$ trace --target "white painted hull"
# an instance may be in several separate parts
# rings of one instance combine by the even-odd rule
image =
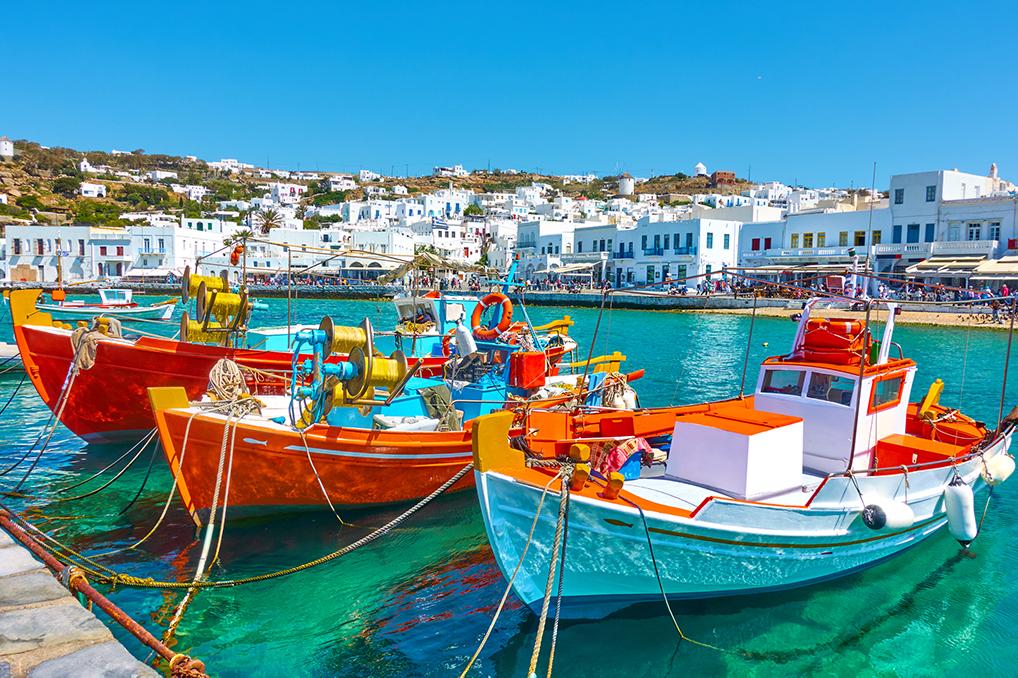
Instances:
[[[562,617],[598,618],[636,602],[660,600],[662,584],[669,598],[698,598],[750,594],[803,586],[850,574],[888,559],[921,542],[946,524],[942,495],[954,472],[949,468],[910,472],[907,502],[917,514],[911,529],[871,531],[859,518],[861,502],[849,478],[831,478],[818,492],[807,509],[731,501],[713,501],[689,518],[649,511],[645,514],[661,584],[650,555],[644,524],[638,509],[572,495],[570,503]],[[488,537],[500,568],[507,579],[516,568],[542,491],[496,472],[476,473],[477,488]],[[517,596],[534,609],[541,606],[559,506],[557,482],[546,498],[535,534],[513,587]],[[902,475],[857,478],[865,495],[904,501]],[[976,459],[958,465],[959,474],[970,484],[980,485],[981,462]]]
[[[38,310],[46,312],[58,319],[69,318],[81,319],[86,318],[90,319],[97,316],[139,318],[144,319],[169,320],[172,316],[175,305],[151,306],[140,306],[119,308],[115,307],[86,306],[71,306],[52,304],[37,304]]]

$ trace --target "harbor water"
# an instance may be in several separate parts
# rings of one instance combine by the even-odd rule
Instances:
[[[1018,619],[1016,492],[1012,482],[996,489],[971,557],[959,557],[959,546],[945,531],[893,560],[856,575],[804,589],[742,597],[672,604],[685,635],[718,646],[723,652],[680,643],[662,602],[642,604],[596,622],[562,622],[554,668],[557,676],[767,675],[877,675],[936,676],[964,671],[987,676],[1014,675],[1018,653],[1012,634]],[[457,676],[479,643],[506,585],[492,558],[472,489],[440,498],[394,532],[344,558],[286,578],[197,594],[178,630],[174,648],[205,661],[215,676]],[[37,467],[20,487],[29,497],[2,500],[57,538],[90,555],[123,548],[142,538],[158,520],[172,482],[161,451],[143,454],[113,485],[84,499],[66,500],[102,486],[114,473],[68,491],[61,490],[112,463],[128,446],[87,446],[60,426]],[[750,316],[605,310],[594,352],[623,351],[627,370],[646,369],[637,385],[642,405],[682,404],[738,394],[750,324]],[[397,509],[346,513],[344,528],[330,512],[281,512],[268,516],[228,520],[213,580],[271,572],[322,556],[360,537],[399,513]],[[947,382],[943,402],[991,423],[997,421],[1007,333],[983,329],[898,327],[895,340],[920,365],[913,400],[937,377]],[[193,576],[199,554],[193,523],[176,500],[157,532],[140,547],[101,558],[108,567],[137,576],[186,581]],[[512,598],[471,675],[525,676],[537,627],[537,618]],[[21,457],[42,429],[50,413],[27,381],[0,420],[0,471]],[[326,313],[340,324],[354,324],[369,315],[377,328],[392,327],[396,316],[389,302],[315,300],[296,301],[294,319],[315,324]],[[182,593],[120,588],[109,596],[157,636],[163,631]],[[757,318],[753,331],[745,390],[752,391],[761,359],[787,350],[796,326],[785,319]],[[584,357],[598,316],[597,309],[530,308],[534,324],[569,314]],[[268,299],[252,324],[269,326],[286,323],[286,299]],[[0,406],[20,383],[20,371],[0,374]],[[146,659],[148,651],[114,624],[112,630],[138,658]],[[1,488],[11,490],[25,475],[27,463],[0,478]],[[1008,388],[1004,413],[1018,402],[1018,374]],[[0,340],[12,341],[8,315],[3,315]]]

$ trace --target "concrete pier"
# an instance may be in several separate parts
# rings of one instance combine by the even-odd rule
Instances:
[[[105,678],[154,677],[161,674],[136,659],[115,639],[107,627],[81,604],[30,552],[0,528],[0,678],[42,678],[70,676],[101,676]]]

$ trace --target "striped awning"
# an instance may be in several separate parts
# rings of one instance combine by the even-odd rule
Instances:
[[[985,254],[976,256],[933,256],[909,267],[905,270],[908,274],[922,276],[969,276],[986,260]]]

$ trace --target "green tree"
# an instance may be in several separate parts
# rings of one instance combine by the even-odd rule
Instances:
[[[80,223],[94,225],[117,226],[126,224],[119,218],[123,210],[115,204],[93,200],[86,199],[75,204],[74,209],[75,220]]]
[[[82,183],[79,178],[71,176],[61,176],[53,182],[53,192],[68,197],[74,197],[78,192]]]
[[[224,244],[228,245],[232,245],[233,243],[241,241],[246,238],[254,238],[254,233],[249,229],[244,229],[235,233],[235,234],[224,239]]]
[[[274,228],[280,227],[285,223],[282,214],[276,208],[269,208],[258,212],[255,216],[255,222],[259,228],[262,234],[267,234]]]
[[[466,216],[484,216],[484,211],[478,204],[472,203],[466,207],[463,213]]]

